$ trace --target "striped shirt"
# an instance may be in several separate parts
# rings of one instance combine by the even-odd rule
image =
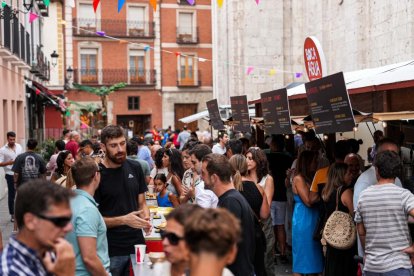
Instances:
[[[0,275],[11,276],[34,276],[53,275],[46,272],[41,260],[38,257],[37,252],[20,242],[13,237],[11,237],[8,244],[1,253],[0,258]]]
[[[389,184],[379,184],[371,186],[363,191],[360,196],[356,210],[355,219],[355,223],[363,223],[366,231],[365,254],[366,259],[365,261],[364,270],[369,272],[382,273],[388,272],[400,268],[411,269],[412,265],[408,254],[402,253],[402,250],[410,246],[411,242],[407,220],[408,214],[410,210],[414,209],[414,195],[409,191],[391,183]]]

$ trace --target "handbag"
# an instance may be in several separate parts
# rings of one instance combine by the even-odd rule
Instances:
[[[339,249],[347,249],[351,248],[354,244],[356,240],[356,228],[353,220],[351,216],[347,213],[338,210],[338,203],[340,191],[342,189],[338,189],[337,193],[336,202],[336,209],[329,217],[325,225],[323,232],[323,238],[326,242],[328,244],[334,248]]]

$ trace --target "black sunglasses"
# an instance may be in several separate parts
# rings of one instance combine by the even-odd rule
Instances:
[[[67,226],[70,222],[72,218],[72,216],[53,217],[50,217],[39,214],[35,215],[40,218],[51,222],[57,227],[63,228]]]
[[[160,231],[161,238],[163,241],[166,237],[167,238],[170,244],[174,246],[178,245],[179,241],[185,239],[182,237],[180,237],[175,234],[175,233],[163,231]]]

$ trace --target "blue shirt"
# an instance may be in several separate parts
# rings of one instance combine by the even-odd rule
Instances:
[[[41,260],[38,257],[38,253],[17,240],[15,237],[11,237],[7,246],[3,250],[0,255],[0,275],[17,276],[32,276],[53,275],[46,271]]]
[[[147,162],[150,168],[151,169],[152,169],[154,165],[154,161],[152,160],[151,153],[148,147],[146,146],[139,146],[138,152],[137,157],[138,155],[138,159],[143,160]]]
[[[96,238],[96,249],[90,249],[92,250],[96,250],[98,256],[106,270],[109,272],[110,261],[109,260],[107,236],[106,235],[107,229],[104,221],[96,205],[98,205],[92,196],[83,190],[77,189],[74,191],[76,195],[71,201],[72,218],[73,230],[66,235],[66,239],[72,244],[76,257],[76,275],[90,275],[82,259],[77,237],[89,237]]]

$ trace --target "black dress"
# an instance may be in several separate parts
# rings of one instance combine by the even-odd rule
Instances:
[[[357,243],[355,242],[353,246],[349,249],[344,250],[336,249],[328,245],[326,254],[324,276],[355,276],[357,273],[357,263],[354,259],[354,257],[357,253]],[[334,190],[331,195],[328,202],[323,202],[327,219],[335,211],[336,207],[336,200],[337,190]],[[348,208],[344,205],[340,199],[342,195],[347,189],[351,189],[351,186],[344,187],[342,186],[338,199],[338,210],[344,212],[349,213]]]
[[[263,201],[263,197],[259,190],[254,182],[250,181],[243,181],[243,191],[239,191],[246,199],[255,215],[256,246],[254,258],[254,264],[255,272],[257,276],[261,276],[266,275],[264,263],[264,254],[266,250],[266,245],[265,236],[261,227],[258,221],[260,217],[260,211]]]

